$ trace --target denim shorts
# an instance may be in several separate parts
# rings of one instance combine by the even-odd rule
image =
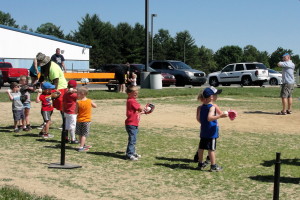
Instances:
[[[27,103],[23,103],[23,108],[26,109],[24,108],[30,109],[31,107],[31,103],[29,102],[25,102]]]

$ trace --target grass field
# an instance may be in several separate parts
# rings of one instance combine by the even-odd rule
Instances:
[[[0,178],[0,199],[125,199],[254,199],[272,199],[275,156],[276,152],[281,152],[282,156],[280,195],[280,199],[299,199],[300,189],[300,133],[279,133],[272,129],[268,131],[261,131],[260,128],[241,131],[233,129],[222,130],[217,147],[217,155],[218,163],[224,167],[224,171],[217,173],[196,170],[197,164],[192,160],[199,141],[198,134],[198,127],[183,127],[179,124],[172,127],[159,127],[154,124],[140,127],[137,148],[143,157],[137,163],[124,160],[124,152],[126,147],[127,135],[121,121],[118,125],[104,124],[95,120],[92,126],[90,141],[93,147],[89,152],[79,154],[76,150],[74,145],[67,145],[67,162],[83,165],[82,169],[64,170],[46,169],[49,163],[60,160],[60,131],[52,128],[55,138],[46,141],[36,137],[36,133],[24,133],[16,134],[9,132],[9,124],[0,124],[0,131],[3,151],[0,152],[1,160],[5,162],[0,168],[2,172]],[[224,88],[222,95],[223,100],[218,102],[219,107],[230,107],[242,110],[253,110],[276,111],[280,110],[279,88]],[[200,89],[189,88],[185,89],[141,90],[139,102],[144,103],[150,99],[158,105],[172,105],[178,107],[178,115],[180,115],[180,109],[196,108],[199,103],[195,100]],[[21,182],[27,179],[32,184],[40,184],[50,189],[42,195],[38,189],[31,191],[11,187],[16,180]],[[101,106],[105,99],[126,99],[125,95],[104,91],[92,91],[89,98],[101,100]],[[298,87],[294,93],[294,113],[300,112],[300,102],[297,98],[300,94]],[[122,102],[107,100],[105,104],[112,107],[125,104]],[[7,101],[5,94],[0,94],[1,101]],[[61,188],[65,188],[69,195],[62,195]],[[291,121],[290,125],[299,122],[299,117],[297,121]],[[20,198],[16,195],[24,195],[24,198]]]

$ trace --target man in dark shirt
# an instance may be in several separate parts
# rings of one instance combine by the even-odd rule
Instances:
[[[62,70],[62,71],[66,73],[66,70],[64,62],[65,60],[63,55],[61,55],[60,48],[58,48],[57,47],[56,52],[53,56],[52,54],[51,60],[58,64]]]

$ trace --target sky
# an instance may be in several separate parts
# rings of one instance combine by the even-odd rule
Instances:
[[[279,47],[292,50],[292,53],[300,55],[300,0],[149,0],[149,32],[151,29],[151,14],[158,14],[153,19],[153,33],[155,34],[160,29],[168,30],[173,38],[177,33],[187,30],[195,40],[195,44],[199,47],[204,46],[211,49],[215,52],[224,46],[229,45],[236,45],[243,48],[247,45],[252,45],[260,51],[266,51],[270,54]],[[104,22],[109,22],[115,26],[122,22],[126,22],[133,26],[137,23],[145,25],[145,0],[38,0],[0,0],[0,10],[11,15],[18,25],[26,25],[34,30],[42,24],[50,22],[58,26],[66,34],[78,29],[78,24],[86,14],[96,14]]]

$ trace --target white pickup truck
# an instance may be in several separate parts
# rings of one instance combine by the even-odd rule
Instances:
[[[248,62],[244,63],[235,63],[229,64],[222,69],[221,71],[215,72],[208,74],[208,83],[212,86],[217,87],[220,83],[224,86],[228,86],[231,84],[240,84],[244,86],[257,85],[262,86],[264,83],[269,81],[268,69],[267,68],[264,64],[255,62]]]

